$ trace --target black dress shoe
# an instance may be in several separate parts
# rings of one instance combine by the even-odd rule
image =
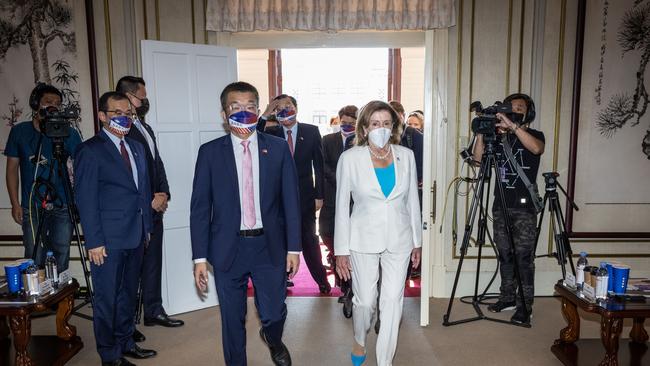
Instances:
[[[270,351],[272,360],[275,366],[291,366],[292,364],[290,355],[288,350],[284,344],[280,342],[280,345],[271,345],[267,340],[263,328],[260,328],[259,334],[264,343],[268,346]]]
[[[111,362],[102,362],[102,366],[134,366],[136,365],[123,358],[123,357],[119,359]]]
[[[344,317],[350,319],[353,315],[353,309],[352,296],[344,296],[343,307],[343,313]]]
[[[134,342],[139,343],[144,342],[146,339],[145,335],[138,330],[137,329],[134,329],[133,338]]]
[[[330,286],[329,283],[325,285],[319,285],[319,288],[320,294],[325,295],[329,295],[331,292],[331,284]]]
[[[182,320],[170,318],[167,314],[162,313],[152,318],[144,317],[144,326],[150,326],[159,325],[167,327],[179,327],[184,325],[184,322]]]
[[[133,349],[130,350],[126,352],[124,352],[124,356],[133,358],[138,359],[145,359],[153,357],[157,355],[157,353],[155,350],[145,349],[141,348],[136,344]]]

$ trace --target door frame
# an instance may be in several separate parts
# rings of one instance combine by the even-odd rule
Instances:
[[[429,299],[434,296],[444,296],[446,267],[444,258],[445,252],[442,242],[442,235],[436,227],[435,216],[442,215],[443,193],[442,187],[447,180],[446,164],[447,138],[447,113],[448,29],[406,32],[339,32],[334,34],[318,32],[281,32],[221,33],[209,32],[209,44],[245,49],[318,48],[375,47],[397,48],[408,47],[425,47],[425,82],[424,105],[425,121],[433,121],[425,124],[425,131],[423,171],[423,224],[426,229],[423,232],[423,246],[420,307],[420,326],[429,325]]]

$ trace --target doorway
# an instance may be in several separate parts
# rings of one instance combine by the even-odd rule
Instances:
[[[260,92],[260,109],[264,110],[270,99],[279,94],[287,94],[295,97],[298,103],[298,122],[315,125],[319,128],[322,137],[334,132],[330,125],[330,121],[337,116],[339,110],[345,105],[354,105],[360,108],[371,100],[397,100],[403,103],[407,117],[413,111],[424,109],[424,69],[425,47],[410,47],[398,49],[383,47],[361,48],[348,47],[344,48],[283,48],[278,50],[256,49],[241,49],[237,50],[238,66],[238,79],[257,85]],[[294,286],[288,288],[290,296],[320,296],[318,285],[311,277],[303,261],[299,272],[294,281]],[[420,273],[416,271],[406,282],[405,296],[420,297]],[[328,279],[333,288],[331,296],[339,296],[340,292],[334,286],[334,276],[327,258],[328,252],[321,240],[321,251],[324,265],[328,271]]]

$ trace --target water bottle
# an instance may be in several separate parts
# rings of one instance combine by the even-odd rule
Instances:
[[[59,280],[58,277],[58,270],[57,263],[52,251],[48,251],[45,263],[46,279],[52,280],[52,284],[55,289],[58,285]]]
[[[580,253],[580,257],[577,262],[576,271],[576,285],[578,289],[578,290],[582,290],[583,286],[584,286],[585,278],[584,270],[587,265],[588,267],[587,255],[588,254],[584,251]]]
[[[25,291],[28,296],[34,296],[39,295],[40,289],[39,281],[38,276],[38,271],[37,267],[32,263],[25,271],[26,278]]]
[[[608,273],[606,267],[606,262],[601,262],[596,277],[596,291],[595,289],[597,299],[606,299],[607,297],[608,279],[609,281]]]

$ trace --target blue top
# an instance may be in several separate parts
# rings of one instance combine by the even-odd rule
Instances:
[[[35,165],[33,159],[37,153],[40,132],[33,127],[32,121],[27,121],[15,125],[10,131],[4,152],[7,157],[12,157],[19,158],[20,166],[21,204],[23,208],[28,208],[29,196],[34,178]],[[51,139],[43,135],[41,156],[38,171],[38,176],[48,180],[49,175],[50,165],[54,166],[52,179],[59,199],[54,203],[58,204],[65,204],[65,195],[62,182],[58,178],[57,167],[52,157],[53,153],[53,148]],[[81,139],[77,131],[70,127],[70,136],[64,139],[64,149],[69,154],[73,153],[77,145],[81,143]],[[32,198],[33,203],[37,201],[36,193]]]
[[[391,164],[384,168],[374,168],[376,175],[383,193],[385,197],[388,197],[392,191],[395,185],[395,174],[394,163]]]

